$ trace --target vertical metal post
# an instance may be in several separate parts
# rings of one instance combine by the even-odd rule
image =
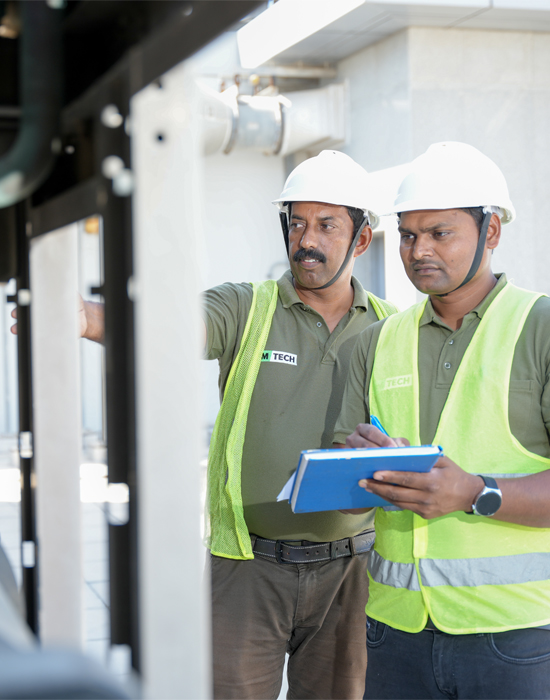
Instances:
[[[36,542],[35,479],[32,443],[33,427],[32,396],[31,331],[29,296],[28,291],[30,287],[29,248],[29,238],[27,230],[26,204],[22,202],[16,206],[16,218],[18,249],[18,268],[16,301],[18,333],[17,340],[19,418],[21,485],[22,572],[23,589],[26,607],[26,617],[28,625],[35,634],[39,635],[38,604],[38,549]]]
[[[83,603],[80,476],[82,437],[81,433],[80,368],[77,305],[78,268],[77,225],[73,224],[33,239],[30,248],[32,347],[34,462],[36,478],[36,526],[40,552],[40,620],[41,640],[43,645],[60,645],[81,648],[83,643]]]
[[[98,195],[100,213],[103,217],[104,235],[104,283],[101,290],[105,301],[106,392],[106,413],[109,483],[126,483],[129,489],[129,519],[126,524],[109,524],[111,643],[130,645],[132,653],[132,665],[136,670],[140,670],[140,653],[138,619],[137,512],[134,386],[134,337],[133,304],[129,296],[133,269],[131,189],[117,189],[115,179],[105,177]],[[121,159],[127,171],[130,166],[130,144],[124,126],[102,121],[100,114],[105,105],[115,105],[124,119],[128,116],[129,82],[126,76],[109,85],[109,91],[104,96],[96,122],[97,171],[105,173],[104,161],[114,156]]]

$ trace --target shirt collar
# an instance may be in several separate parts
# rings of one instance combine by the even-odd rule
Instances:
[[[278,281],[279,295],[281,302],[284,308],[288,308],[295,304],[305,304],[298,295],[293,284],[293,278],[290,268],[282,276]],[[368,308],[368,296],[361,284],[356,278],[352,276],[351,281],[354,291],[354,298],[352,308],[359,307],[366,309]]]
[[[481,319],[491,304],[507,283],[507,279],[505,273],[496,273],[497,283],[485,298],[473,309],[468,313],[474,313]],[[434,310],[430,299],[428,298],[424,311],[420,320],[420,326],[426,325],[432,322],[441,325],[441,320],[437,315]]]

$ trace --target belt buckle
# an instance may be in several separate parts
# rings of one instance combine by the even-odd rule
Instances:
[[[279,540],[275,541],[275,557],[278,564],[282,564],[284,563],[282,558],[283,550],[282,552],[283,546],[283,542]]]

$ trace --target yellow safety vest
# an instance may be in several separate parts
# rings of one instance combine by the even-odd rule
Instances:
[[[439,629],[448,633],[461,634],[502,631],[539,626],[550,623],[550,529],[527,527],[458,512],[428,521],[410,511],[384,511],[378,507],[375,520],[376,542],[369,563],[369,599],[366,610],[368,615],[397,629],[414,633],[423,629],[429,616]],[[550,468],[550,460],[526,450],[511,433],[508,416],[510,374],[516,344],[532,306],[541,295],[519,289],[508,282],[485,312],[460,364],[441,415],[433,443],[442,445],[446,455],[468,472],[502,478],[520,477]],[[425,306],[424,302],[391,317],[384,324],[377,346],[369,393],[370,407],[391,435],[405,437],[414,445],[420,445],[418,349],[419,322]]]
[[[258,284],[253,284],[253,297],[239,352],[232,366],[227,382],[221,407],[216,420],[211,440],[208,461],[208,485],[206,535],[206,542],[212,553],[218,556],[236,559],[254,559],[251,543],[244,515],[241,491],[241,465],[249,408],[263,353],[269,334],[278,296],[277,281],[269,280]],[[393,305],[367,292],[369,300],[378,318],[384,318],[397,311]]]

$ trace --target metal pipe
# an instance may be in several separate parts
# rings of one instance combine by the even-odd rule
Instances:
[[[237,86],[232,87],[220,94],[201,86],[203,107],[202,124],[203,151],[205,155],[221,152],[228,154],[235,149],[248,149],[268,155],[285,155],[309,148],[332,148],[346,142],[346,89],[344,84],[333,84],[322,88],[292,92],[287,95],[239,95]]]
[[[10,206],[23,200],[35,191],[46,178],[53,165],[61,101],[61,11],[51,8],[42,0],[31,2],[21,2],[19,6],[22,14],[22,31],[20,39],[20,88],[22,107],[21,126],[16,140],[11,149],[0,160],[0,208]]]

